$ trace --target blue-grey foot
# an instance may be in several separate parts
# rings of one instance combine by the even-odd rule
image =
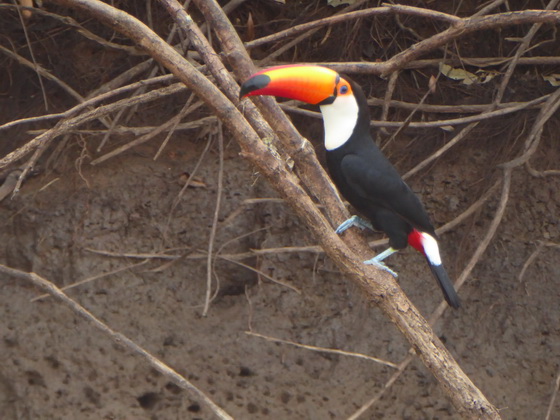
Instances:
[[[336,231],[337,234],[341,234],[345,231],[351,227],[357,227],[363,230],[367,228],[367,229],[374,230],[372,224],[368,221],[356,215],[354,215],[339,225]]]
[[[397,251],[393,248],[389,248],[382,252],[373,258],[364,262],[364,264],[373,265],[383,270],[388,272],[396,278],[398,277],[398,274],[383,263],[383,260]]]

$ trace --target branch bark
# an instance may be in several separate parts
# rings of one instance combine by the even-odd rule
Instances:
[[[423,362],[435,376],[460,413],[466,418],[497,419],[500,415],[465,374],[435,334],[427,322],[409,300],[391,276],[363,263],[363,254],[370,253],[363,239],[351,249],[336,235],[328,222],[301,185],[305,173],[315,174],[320,185],[330,185],[321,168],[315,164],[316,158],[311,146],[295,134],[289,134],[294,129],[283,125],[282,119],[274,126],[275,130],[288,129],[288,134],[284,134],[282,143],[295,160],[302,175],[302,179],[297,177],[277,154],[272,153],[253,128],[235,106],[217,87],[185,60],[181,55],[141,22],[124,12],[98,0],[50,0],[54,3],[78,9],[126,36],[149,53],[153,58],[168,69],[199,96],[223,122],[236,139],[242,150],[241,154],[256,166],[293,208],[305,223],[327,253],[345,274],[362,288],[370,300],[376,303],[394,323],[414,348]],[[244,49],[233,49],[239,45],[235,33],[228,27],[229,21],[222,16],[218,4],[212,0],[197,0],[197,4],[210,22],[221,40],[224,50],[229,53],[228,58],[231,64],[236,63],[240,72],[247,73],[247,55]],[[342,220],[344,211],[332,187],[316,190],[317,197],[324,203],[336,222]],[[274,117],[276,110],[270,101],[264,101],[270,106],[263,109],[266,115]],[[186,14],[187,23],[193,20]],[[235,95],[228,91],[230,98]]]

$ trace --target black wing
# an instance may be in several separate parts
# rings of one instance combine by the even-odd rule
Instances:
[[[352,189],[352,195],[360,198],[363,203],[386,208],[393,211],[413,226],[421,231],[433,234],[434,229],[424,208],[419,199],[410,188],[402,179],[396,170],[384,156],[373,160],[364,158],[355,154],[349,154],[343,157],[340,168],[347,185]],[[356,208],[361,207],[352,203]]]

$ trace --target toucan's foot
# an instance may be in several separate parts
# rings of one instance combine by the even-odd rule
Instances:
[[[374,258],[371,259],[363,262],[365,263],[363,264],[372,265],[373,265],[380,269],[385,271],[392,275],[393,277],[398,278],[398,274],[384,263],[381,261],[379,261]]]
[[[372,224],[368,221],[359,217],[360,216],[354,215],[345,221],[341,224],[339,226],[336,230],[336,234],[341,234],[348,229],[355,226],[362,230],[366,229],[374,230]]]
[[[388,272],[396,278],[398,277],[398,274],[383,263],[382,261],[389,256],[398,251],[390,247],[373,258],[364,262],[364,264],[373,265],[383,270]]]

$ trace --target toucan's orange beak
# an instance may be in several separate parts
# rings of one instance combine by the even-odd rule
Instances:
[[[267,95],[299,100],[310,104],[319,105],[331,104],[337,96],[337,90],[341,79],[338,73],[330,69],[324,67],[313,65],[288,65],[269,68],[256,73],[241,86],[240,97],[259,95]]]

